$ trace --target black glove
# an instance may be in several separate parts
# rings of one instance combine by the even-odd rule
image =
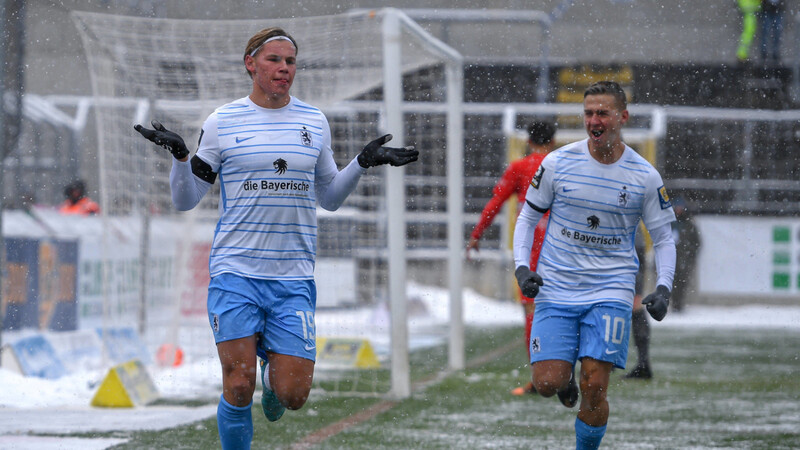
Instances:
[[[393,166],[401,166],[417,160],[419,151],[415,150],[414,146],[409,146],[402,148],[397,148],[383,147],[384,144],[392,139],[392,134],[387,134],[368,143],[357,157],[358,162],[361,167],[366,168],[372,167],[384,164],[389,164]]]
[[[180,160],[188,156],[189,152],[182,138],[177,134],[166,129],[160,122],[153,120],[152,122],[153,130],[145,128],[138,124],[134,126],[134,129],[147,139],[156,144],[170,151],[175,158]]]
[[[529,298],[533,298],[538,294],[540,286],[544,285],[542,278],[537,273],[532,271],[526,266],[519,266],[515,271],[515,276],[523,295]]]
[[[649,313],[655,320],[660,321],[666,316],[669,303],[670,291],[665,285],[658,285],[655,292],[649,295],[642,301],[642,305],[645,305]]]

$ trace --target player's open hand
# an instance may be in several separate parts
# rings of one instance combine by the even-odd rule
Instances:
[[[642,305],[646,306],[648,312],[655,320],[660,321],[666,316],[669,303],[670,291],[665,285],[658,285],[655,292],[650,294],[642,301]]]
[[[392,134],[387,134],[374,140],[367,144],[357,158],[359,165],[364,168],[372,167],[385,164],[389,164],[393,166],[403,166],[418,159],[419,152],[412,146],[408,146],[401,148],[384,147],[383,145],[392,139]]]
[[[519,266],[515,271],[515,276],[521,291],[524,296],[529,298],[533,298],[538,294],[540,286],[543,286],[543,279],[537,273],[532,271],[526,266]]]
[[[182,138],[177,134],[166,129],[160,122],[154,120],[151,122],[154,129],[148,129],[139,124],[134,125],[134,129],[147,139],[156,144],[168,150],[175,158],[180,160],[188,156],[189,152]]]

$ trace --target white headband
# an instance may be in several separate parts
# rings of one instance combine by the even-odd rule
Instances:
[[[292,45],[294,48],[294,43],[289,37],[281,35],[277,36],[274,36],[270,38],[265,40],[263,43],[253,50],[250,54],[251,57],[254,57],[257,52],[266,44],[269,42],[277,40],[284,40],[289,41]]]

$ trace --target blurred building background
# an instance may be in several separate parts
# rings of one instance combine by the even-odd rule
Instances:
[[[98,189],[96,156],[93,152],[93,121],[77,122],[84,119],[77,107],[62,115],[35,101],[37,96],[90,96],[92,92],[85,54],[76,28],[68,13],[73,10],[90,11],[160,18],[237,19],[263,17],[265,26],[281,23],[279,18],[335,14],[355,9],[386,7],[404,9],[427,30],[465,55],[465,102],[580,102],[584,86],[599,78],[614,78],[624,83],[633,103],[724,108],[780,110],[800,108],[800,0],[787,0],[778,64],[761,64],[757,34],[747,63],[738,62],[736,52],[743,18],[734,0],[677,0],[664,3],[656,0],[402,1],[285,2],[240,0],[194,2],[190,9],[178,2],[140,0],[3,0],[5,88],[5,204],[10,205],[23,193],[33,194],[37,203],[56,204],[62,200],[62,188],[76,176],[87,180],[90,196]],[[741,156],[725,153],[732,147],[752,145],[749,162],[770,162],[750,175],[767,179],[794,179],[800,133],[795,122],[754,121],[743,112],[736,112],[740,117],[713,123],[685,118],[661,145],[662,171],[667,179],[742,178]],[[695,209],[724,212],[732,206],[720,199],[719,187],[695,190]],[[493,163],[481,164],[474,176],[498,176],[505,161],[499,158]],[[764,196],[775,197],[775,190],[793,191],[786,200],[799,201],[800,194],[779,183]],[[673,183],[673,189],[683,190],[703,187],[696,181],[689,183]],[[478,27],[473,16],[461,17],[457,11],[480,12],[483,20]],[[484,199],[477,197],[467,210],[477,209]],[[783,209],[772,204],[763,212],[780,213]],[[23,104],[29,104],[27,115],[21,113]]]

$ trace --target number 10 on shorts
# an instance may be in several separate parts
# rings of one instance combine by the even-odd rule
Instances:
[[[625,319],[621,317],[616,316],[612,318],[609,314],[604,314],[602,317],[605,323],[605,341],[615,344],[621,344],[625,335]]]

